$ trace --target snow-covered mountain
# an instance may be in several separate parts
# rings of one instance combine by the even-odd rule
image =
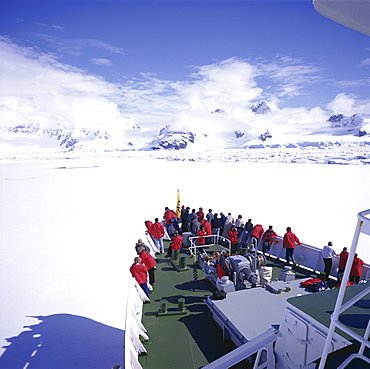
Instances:
[[[240,120],[237,130],[229,124],[231,113],[221,108],[209,112],[209,122],[217,122],[223,129],[213,130],[211,125],[196,125],[194,130],[182,130],[175,126],[167,125],[158,131],[142,127],[135,123],[128,124],[119,130],[110,128],[91,129],[87,128],[75,129],[67,129],[60,126],[53,129],[45,129],[32,125],[20,125],[13,127],[3,126],[0,130],[0,153],[10,151],[15,147],[25,147],[29,150],[35,149],[76,150],[91,151],[95,150],[112,151],[120,151],[141,150],[145,151],[162,150],[190,150],[237,149],[271,148],[278,147],[317,147],[346,144],[361,145],[365,142],[370,142],[370,116],[359,114],[349,116],[339,113],[333,113],[327,120],[317,124],[310,130],[297,134],[289,127],[295,127],[296,123],[281,124],[285,130],[281,130],[279,123],[269,124],[269,120],[263,117],[275,114],[265,100],[253,103],[249,107],[250,115]]]
[[[330,127],[334,130],[343,131],[343,134],[350,133],[356,136],[361,136],[370,135],[369,127],[367,127],[365,131],[364,127],[365,119],[363,115],[357,114],[352,115],[347,117],[340,113],[335,113],[328,117],[330,118],[326,121],[330,123]]]
[[[148,144],[143,150],[158,150],[162,149],[173,150],[186,149],[189,145],[194,144],[196,138],[196,134],[189,132],[173,131],[169,131],[167,126],[160,130],[159,135],[153,139],[154,140]]]
[[[268,104],[267,101],[263,100],[254,103],[249,106],[249,109],[253,112],[257,114],[265,114],[272,110],[271,109]]]
[[[84,128],[78,129],[65,129],[61,127],[53,129],[43,129],[37,126],[29,125],[20,125],[13,127],[9,127],[5,126],[0,128],[0,152],[2,146],[8,145],[21,146],[30,144],[36,147],[43,148],[47,148],[74,149],[94,149],[98,148],[117,149],[128,149],[137,148],[143,146],[141,139],[141,135],[147,130],[134,123],[134,126],[126,128],[118,138],[117,133],[108,131],[109,130]]]

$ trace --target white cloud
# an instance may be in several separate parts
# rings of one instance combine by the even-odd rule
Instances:
[[[349,116],[358,113],[366,114],[370,114],[370,100],[360,100],[354,95],[350,95],[342,93],[336,96],[326,107],[333,112],[341,113]]]
[[[317,66],[303,63],[300,59],[288,57],[289,56],[277,56],[274,61],[271,62],[263,61],[258,64],[259,75],[272,81],[277,96],[289,98],[295,97],[307,93],[306,88],[311,85],[322,82],[323,78],[320,74],[323,69]]]
[[[43,40],[47,42],[50,46],[54,48],[60,53],[65,53],[73,55],[80,55],[83,49],[88,48],[95,48],[107,51],[113,54],[120,55],[124,55],[125,53],[123,49],[109,44],[103,41],[96,39],[87,39],[83,38],[77,39],[69,39],[60,37],[52,36],[45,34],[39,33],[34,35]]]
[[[63,27],[53,24],[51,25],[39,22],[33,22],[33,24],[43,27],[45,27],[50,28],[54,30],[63,31]]]
[[[305,65],[298,60],[282,56],[271,63],[266,61],[255,63],[249,61],[233,58],[207,65],[198,66],[188,81],[175,81],[158,79],[154,74],[142,74],[141,79],[132,79],[121,85],[109,83],[102,78],[89,74],[82,70],[60,62],[54,53],[40,53],[37,49],[20,46],[3,37],[0,48],[3,72],[1,76],[3,88],[0,92],[0,126],[8,125],[35,124],[45,128],[56,128],[60,126],[68,128],[103,128],[119,134],[125,126],[131,126],[135,122],[155,132],[169,124],[173,130],[184,130],[199,133],[230,132],[247,129],[254,134],[258,134],[267,129],[284,134],[300,134],[324,124],[329,115],[320,108],[290,108],[280,109],[279,105],[282,95],[291,96],[304,92],[304,86],[320,81],[319,68]],[[359,102],[356,97],[340,94],[327,106],[331,110],[339,110],[346,114],[370,111],[368,101]],[[272,111],[265,115],[254,115],[248,106],[254,101],[267,98]],[[258,84],[260,77],[269,80],[271,87],[266,91]],[[109,59],[92,59],[91,61],[103,65],[109,65]],[[224,109],[228,114],[211,114],[217,108]]]
[[[364,59],[361,63],[360,65],[363,66],[369,66],[370,64],[370,58],[366,58],[368,59]]]
[[[20,47],[3,37],[1,41],[2,79],[3,88],[0,93],[1,105],[0,124],[11,126],[23,124],[34,124],[44,128],[56,128],[60,126],[68,129],[85,127],[100,128],[125,124],[128,120],[121,115],[118,105],[114,100],[120,95],[119,89],[114,85],[92,75],[86,75],[83,71],[61,63],[51,54],[40,53],[31,48]]]
[[[109,60],[104,58],[95,58],[91,59],[91,62],[96,65],[107,66],[113,65],[111,64],[113,63]]]

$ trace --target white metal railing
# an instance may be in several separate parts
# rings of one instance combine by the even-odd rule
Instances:
[[[142,369],[137,357],[141,353],[145,353],[146,351],[139,338],[139,336],[143,337],[146,340],[150,338],[146,335],[146,330],[141,321],[143,301],[149,300],[134,278],[129,279],[128,295],[126,303],[126,315],[124,335],[124,368]]]
[[[313,271],[314,272],[320,272],[324,271],[324,265],[322,255],[322,248],[318,248],[313,246],[301,243],[301,245],[296,245],[294,252],[294,257],[298,265]],[[270,256],[280,259],[285,260],[285,250],[282,243],[283,237],[278,237],[275,239],[279,242],[271,244],[270,249],[267,253]],[[334,256],[332,266],[330,274],[333,278],[337,278],[337,271],[339,263],[339,256]],[[362,268],[362,275],[361,279],[365,280],[370,279],[370,264],[364,264]],[[261,240],[258,244],[258,250],[262,251],[262,243]]]
[[[342,281],[335,306],[334,311],[331,316],[331,322],[320,362],[319,369],[324,369],[328,354],[330,351],[330,345],[334,332],[337,327],[361,343],[359,351],[357,354],[350,355],[338,368],[342,369],[347,366],[350,362],[356,358],[362,359],[363,360],[370,364],[370,360],[364,354],[365,347],[370,348],[370,341],[368,340],[370,332],[370,320],[369,320],[363,337],[342,324],[339,320],[339,315],[353,305],[363,297],[370,293],[370,287],[365,288],[364,290],[346,303],[344,305],[343,302],[351,268],[360,235],[360,232],[370,236],[370,219],[365,216],[370,214],[370,209],[358,214],[358,218],[352,243]]]
[[[206,247],[210,248],[209,247],[217,245],[227,250],[230,255],[231,253],[231,244],[230,240],[226,238],[219,235],[206,235],[202,236],[197,236],[189,237],[190,244],[189,249],[189,253],[190,251],[191,255],[196,256],[198,251],[203,249]],[[202,238],[212,240],[212,243],[208,244],[199,245],[197,244],[197,240]],[[225,246],[219,245],[220,241],[225,242],[226,242],[227,246]],[[216,248],[215,251],[217,251]]]
[[[256,353],[258,354],[255,360],[254,369],[275,369],[275,360],[273,352],[273,344],[276,340],[279,331],[275,327],[271,327],[266,331],[252,340],[247,342],[209,364],[203,367],[203,369],[227,369],[242,361]],[[266,356],[262,361],[262,353],[266,352]]]

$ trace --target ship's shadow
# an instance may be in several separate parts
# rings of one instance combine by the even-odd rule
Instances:
[[[189,332],[199,348],[207,359],[208,362],[211,362],[234,349],[235,345],[229,340],[223,340],[221,329],[217,325],[211,316],[210,316],[208,307],[203,303],[196,303],[189,307],[192,313],[196,312],[196,314],[191,314],[178,319],[185,324]],[[233,368],[238,368],[243,369],[252,367],[248,363],[245,362],[236,364]]]
[[[194,280],[180,284],[175,285],[175,288],[186,291],[211,291],[215,289],[215,287],[205,278],[198,280]]]
[[[0,358],[0,368],[18,368],[39,369],[75,369],[86,368],[93,369],[110,368],[115,364],[123,365],[123,349],[124,331],[95,321],[84,317],[68,314],[56,314],[47,316],[31,316],[39,320],[38,324],[28,326],[17,336],[5,339],[9,344]]]

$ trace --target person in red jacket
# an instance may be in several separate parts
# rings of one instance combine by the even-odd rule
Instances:
[[[141,261],[147,268],[149,276],[149,283],[152,285],[154,285],[155,281],[155,276],[154,274],[156,262],[152,255],[146,251],[145,247],[141,246],[139,249],[140,254],[139,255],[141,259]]]
[[[340,275],[344,273],[345,268],[347,261],[349,253],[347,251],[347,247],[344,247],[342,252],[340,253],[339,258],[338,272],[337,279],[338,284],[341,280]]]
[[[238,231],[234,224],[232,225],[229,231],[228,229],[228,239],[230,240],[231,244],[231,253],[232,255],[235,254],[238,248],[239,243],[238,238]]]
[[[173,239],[172,240],[171,244],[170,244],[166,254],[165,257],[171,257],[172,255],[172,250],[177,250],[181,249],[183,240],[183,236],[179,235],[178,231],[175,231],[174,234],[175,235]]]
[[[200,207],[198,212],[196,213],[198,217],[198,221],[201,223],[204,218],[205,214],[204,216],[203,208],[201,207]]]
[[[171,237],[173,236],[172,227],[172,225],[175,229],[175,230],[179,231],[179,228],[177,220],[177,216],[175,212],[167,207],[165,207],[164,220],[168,235]]]
[[[130,271],[132,275],[136,280],[137,282],[141,287],[149,299],[149,296],[150,298],[147,282],[147,267],[142,263],[141,262],[141,258],[139,257],[135,257],[134,262],[130,268]]]
[[[264,229],[262,225],[260,224],[256,224],[253,228],[251,232],[251,242],[254,244],[256,251],[258,247],[258,243],[260,238],[264,232]]]
[[[364,261],[358,257],[357,252],[354,256],[354,257],[351,269],[350,274],[349,280],[354,283],[357,284],[358,284],[362,275],[362,266],[364,265]]]
[[[152,221],[148,220],[144,222],[144,223],[146,227],[146,233],[149,233],[150,235],[150,229],[153,223]]]
[[[211,235],[212,233],[212,228],[211,223],[204,218],[200,223],[202,225],[203,225],[205,231],[207,235]],[[212,239],[211,237],[210,237],[206,239],[206,243],[208,244],[211,243]]]
[[[155,222],[151,227],[149,232],[152,237],[155,244],[155,245],[160,253],[163,253],[164,251],[163,238],[165,233],[163,225],[160,222],[159,224],[158,218],[155,218]]]
[[[206,233],[204,229],[204,226],[200,225],[200,227],[198,231],[197,236],[201,238],[199,238],[197,239],[198,245],[205,245],[205,237],[203,237],[207,234]]]
[[[286,227],[286,232],[283,238],[283,246],[286,250],[286,261],[288,266],[290,264],[290,260],[292,261],[293,265],[295,265],[295,261],[293,255],[296,243],[301,244],[299,240],[296,235],[292,232],[290,227]]]
[[[146,230],[145,234],[149,234],[152,239],[153,239],[152,235],[150,234],[150,230],[153,224],[153,222],[149,220],[148,220],[144,222],[146,229]]]
[[[270,248],[271,245],[274,241],[277,236],[277,234],[273,230],[273,226],[269,226],[269,228],[263,235],[262,240],[263,244],[262,246],[263,254],[264,254],[271,249]]]

